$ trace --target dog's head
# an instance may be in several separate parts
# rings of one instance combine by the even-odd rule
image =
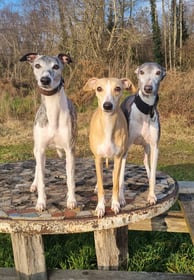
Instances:
[[[85,91],[89,91],[94,90],[98,99],[98,106],[105,112],[111,113],[115,111],[115,109],[119,106],[119,102],[122,95],[124,89],[128,90],[132,90],[132,88],[135,88],[131,81],[130,80],[125,78],[121,79],[113,78],[102,78],[100,79],[96,78],[92,78],[88,80],[83,89]]]
[[[146,62],[137,68],[135,72],[137,75],[139,87],[140,90],[144,96],[156,95],[158,93],[158,89],[160,84],[160,81],[165,77],[166,73],[166,69],[157,63],[153,62]]]
[[[32,65],[35,77],[37,81],[39,87],[45,90],[49,91],[54,89],[60,84],[62,77],[62,71],[65,64],[68,64],[72,62],[71,58],[69,55],[63,54],[62,53],[57,56],[52,56],[40,55],[36,53],[29,53],[25,55],[19,60],[22,62],[26,61],[30,63]]]

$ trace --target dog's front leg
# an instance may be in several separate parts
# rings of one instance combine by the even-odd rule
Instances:
[[[66,153],[66,165],[67,183],[68,192],[67,195],[67,208],[72,209],[76,207],[77,205],[76,199],[75,196],[75,160],[73,151],[70,149],[65,151]]]
[[[126,204],[125,198],[124,195],[125,187],[124,182],[125,168],[126,164],[127,152],[126,155],[122,158],[121,167],[119,179],[119,201],[121,206],[125,206]]]
[[[158,148],[157,144],[151,146],[151,151],[150,166],[150,170],[149,187],[148,201],[152,206],[152,204],[156,204],[157,199],[154,191],[155,187],[156,179],[156,173],[158,157]]]
[[[36,160],[35,177],[30,189],[31,192],[38,191],[38,198],[35,209],[42,212],[46,207],[46,200],[45,187],[44,180],[45,162],[45,149],[41,148],[38,149],[35,145],[34,151],[34,155]]]
[[[104,196],[103,179],[103,175],[102,158],[97,156],[95,158],[96,173],[97,181],[98,199],[98,203],[96,209],[96,211],[98,218],[102,218],[104,216],[105,212],[105,201]]]
[[[121,164],[122,158],[120,157],[115,156],[114,158],[114,162],[113,179],[113,190],[112,199],[112,203],[111,207],[112,211],[114,211],[115,214],[118,214],[120,210],[119,195],[119,177],[121,169]]]

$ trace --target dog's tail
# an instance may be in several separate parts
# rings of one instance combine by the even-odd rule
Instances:
[[[107,157],[106,159],[106,168],[108,169],[109,164],[108,159]]]
[[[60,159],[61,158],[63,157],[63,153],[62,150],[58,149],[57,148],[57,153]]]

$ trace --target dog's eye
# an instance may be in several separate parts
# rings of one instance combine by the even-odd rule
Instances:
[[[35,64],[35,68],[39,69],[41,67],[40,64],[36,63],[38,64]]]
[[[156,73],[157,76],[158,74],[158,77],[161,73],[161,71],[159,69]]]
[[[144,73],[144,71],[142,70],[140,70],[140,74],[143,75]]]
[[[59,69],[59,65],[57,64],[56,63],[53,67],[53,69],[58,70]]]
[[[99,92],[101,92],[103,90],[102,87],[99,86],[99,88],[98,86],[96,90]]]
[[[121,90],[121,89],[118,85],[115,89],[116,92],[120,92]]]

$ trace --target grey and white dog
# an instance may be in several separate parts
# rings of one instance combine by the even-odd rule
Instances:
[[[44,178],[45,162],[46,159],[45,152],[47,146],[54,146],[57,150],[60,157],[62,154],[61,149],[65,151],[66,155],[66,162],[67,184],[68,189],[67,196],[67,207],[72,208],[76,207],[75,190],[75,180],[74,171],[75,167],[74,150],[76,134],[76,113],[73,105],[67,97],[64,90],[64,81],[62,77],[62,72],[64,65],[71,62],[70,55],[60,54],[57,56],[52,56],[40,55],[36,53],[28,53],[20,59],[21,62],[26,61],[32,65],[34,74],[38,85],[37,91],[41,94],[41,105],[36,115],[34,129],[34,153],[36,161],[35,177],[30,189],[33,192],[37,190],[38,192],[38,198],[35,210],[42,211],[46,208],[46,199]]]
[[[138,82],[138,91],[136,95],[129,96],[122,102],[121,107],[126,117],[128,123],[129,131],[129,138],[128,147],[134,144],[143,146],[145,154],[144,157],[144,163],[149,181],[149,191],[147,200],[151,204],[156,204],[157,198],[154,191],[156,179],[156,173],[158,157],[158,147],[160,136],[160,124],[159,115],[157,110],[158,96],[158,91],[161,80],[165,77],[166,73],[165,69],[157,63],[151,62],[147,62],[138,67],[135,72],[137,74]],[[122,162],[120,177],[120,203],[125,206],[124,191],[124,173],[126,161],[126,156]],[[150,157],[150,165],[149,162],[149,155]]]

